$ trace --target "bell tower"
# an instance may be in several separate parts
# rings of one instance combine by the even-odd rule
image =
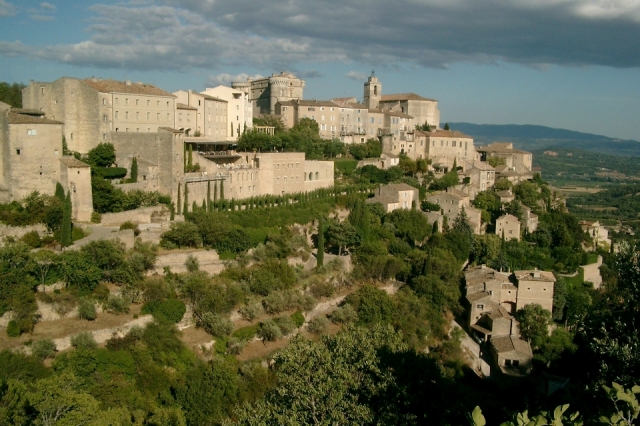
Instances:
[[[378,109],[382,91],[382,85],[375,76],[375,72],[373,69],[371,75],[368,79],[364,84],[364,105],[369,109]]]

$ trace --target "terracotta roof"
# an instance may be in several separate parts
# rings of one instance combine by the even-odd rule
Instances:
[[[391,101],[397,101],[416,100],[429,101],[436,102],[436,100],[423,97],[418,95],[414,93],[402,93],[398,94],[394,94],[384,95],[380,97],[380,102]]]
[[[298,100],[297,102],[299,106],[305,106],[309,107],[320,106],[339,107],[336,103],[330,101],[306,100]]]
[[[15,108],[11,108],[11,112],[28,115],[44,116],[45,114],[44,112],[36,109]]]
[[[532,153],[527,151],[511,148],[510,148],[504,143],[494,143],[489,145],[477,148],[477,151],[481,152],[498,153],[513,153],[528,154]]]
[[[483,162],[477,162],[473,164],[472,168],[475,168],[484,171],[495,171],[495,170],[492,166],[487,163]]]
[[[389,204],[395,204],[399,203],[399,200],[393,197],[385,195],[377,195],[375,196],[367,199],[366,202],[371,204],[376,203],[380,203],[386,206]]]
[[[208,100],[212,100],[220,102],[228,103],[228,101],[223,99],[219,98],[209,95],[202,93],[198,94],[201,95],[204,99]]]
[[[514,221],[519,223],[519,222],[518,218],[513,215],[509,214],[504,214],[506,215],[503,215],[498,218],[497,217],[497,221],[502,220]]]
[[[174,98],[176,97],[174,95],[150,84],[138,83],[129,83],[112,80],[90,79],[92,78],[83,80],[85,83],[99,91],[105,93],[121,93],[145,95],[169,97]]]
[[[461,132],[457,131],[437,130],[435,130],[431,132],[424,132],[426,136],[433,137],[456,138],[467,138],[472,139],[472,137]]]
[[[381,154],[390,158],[399,158],[399,155],[394,154],[392,153],[384,152]]]
[[[21,114],[15,113],[10,110],[8,114],[8,124],[31,124],[38,125],[36,124],[53,125],[62,125],[63,123],[59,121],[47,119],[40,116]]]
[[[481,291],[479,292],[472,293],[467,295],[466,298],[470,303],[473,303],[486,298],[490,298],[490,294],[484,291]]]
[[[505,353],[514,351],[520,354],[532,356],[532,351],[530,346],[527,342],[513,336],[504,336],[502,337],[495,337],[490,340],[491,344],[497,353]]]
[[[405,183],[392,183],[394,184],[389,184],[384,186],[389,187],[398,191],[408,191],[406,190],[418,191],[418,189],[412,186]]]
[[[193,110],[197,111],[197,107],[193,107],[182,103],[177,103],[176,106],[177,109],[189,110]]]
[[[87,164],[79,160],[72,156],[65,156],[60,158],[60,161],[68,167],[71,168],[88,168],[91,167]]]
[[[331,101],[334,102],[338,104],[343,104],[356,103],[357,101],[356,97],[343,97],[341,98],[332,98]]]

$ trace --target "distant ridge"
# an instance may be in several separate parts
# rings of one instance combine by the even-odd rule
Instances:
[[[606,136],[536,125],[496,125],[463,123],[453,123],[449,123],[451,130],[457,130],[472,136],[478,145],[486,144],[497,141],[512,141],[516,147],[531,151],[543,149],[554,146],[566,148],[572,148],[618,156],[635,156],[640,157],[640,142],[632,140],[624,140],[612,138]]]

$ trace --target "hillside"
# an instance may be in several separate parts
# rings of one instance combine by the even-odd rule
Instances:
[[[469,123],[449,123],[451,129],[461,131],[473,137],[478,145],[482,145],[497,141],[512,141],[515,147],[530,151],[543,150],[549,147],[576,149],[623,157],[640,157],[640,142],[632,140],[623,140],[611,138],[605,136],[535,125],[481,125]]]

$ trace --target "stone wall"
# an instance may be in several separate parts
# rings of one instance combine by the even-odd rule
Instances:
[[[157,206],[147,207],[116,213],[108,213],[102,214],[101,224],[104,226],[119,226],[123,223],[129,221],[140,224],[164,221],[168,219],[170,213],[166,206],[162,204]]]
[[[164,274],[164,267],[169,266],[174,273],[186,272],[185,262],[189,256],[193,256],[198,260],[200,270],[213,274],[219,274],[224,268],[225,262],[221,260],[215,250],[193,250],[191,251],[184,251],[169,253],[158,256],[156,264],[155,270],[150,271],[149,275],[158,274]]]
[[[34,231],[38,232],[39,235],[43,236],[49,234],[44,224],[38,224],[22,227],[14,227],[3,224],[0,224],[0,240],[2,240],[6,237],[20,238],[27,233]]]

